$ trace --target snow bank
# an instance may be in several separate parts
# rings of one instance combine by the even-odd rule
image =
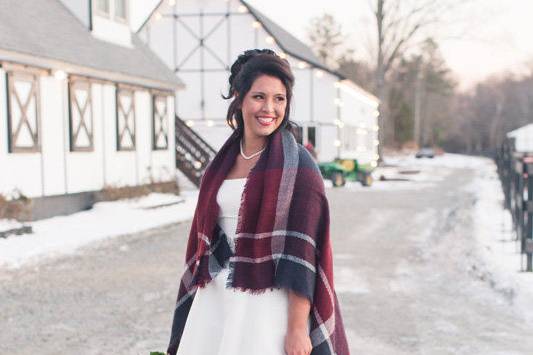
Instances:
[[[4,219],[0,219],[0,232],[5,231],[16,229],[22,227],[22,224],[19,222],[15,220],[10,219],[8,220]]]
[[[149,229],[192,219],[197,199],[197,191],[184,191],[180,197],[168,194],[151,194],[143,198],[120,201],[96,203],[93,209],[66,216],[55,217],[31,223],[34,233],[20,236],[13,236],[6,239],[0,239],[0,266],[14,268],[45,258],[72,253],[80,247],[90,243],[121,235],[145,231]]]
[[[480,163],[475,179],[472,184],[466,187],[467,191],[475,194],[477,200],[473,212],[475,236],[479,245],[479,251],[481,258],[481,266],[477,273],[483,273],[485,278],[489,278],[492,285],[496,290],[503,292],[520,308],[525,317],[533,322],[533,312],[531,308],[531,301],[533,297],[533,273],[521,272],[525,264],[525,259],[520,252],[518,243],[515,239],[516,235],[513,229],[511,213],[503,207],[504,196],[494,163],[487,159],[480,159]]]

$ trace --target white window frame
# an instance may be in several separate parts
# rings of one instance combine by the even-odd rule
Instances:
[[[168,98],[170,95],[163,93],[157,93],[155,91],[152,95],[152,150],[156,151],[159,150],[168,150],[169,146],[169,115],[169,111]],[[164,111],[160,113],[157,109],[157,101],[164,101]],[[158,145],[159,137],[163,135],[165,139],[165,145]],[[156,131],[156,121],[159,121],[159,129],[160,130]]]
[[[116,102],[116,151],[136,151],[136,118],[135,95],[136,88],[125,85],[117,85],[115,98]],[[130,97],[131,103],[128,111],[125,110],[122,104],[122,97],[129,96]],[[122,143],[123,136],[127,134],[130,136],[132,146],[124,146]],[[129,125],[131,116],[131,126]],[[122,128],[120,122],[123,122]]]
[[[41,152],[41,143],[40,132],[41,128],[40,115],[40,99],[39,76],[36,72],[20,70],[6,70],[6,77],[7,101],[8,123],[8,140],[9,144],[8,149],[8,153]],[[26,101],[22,102],[16,90],[16,81],[22,81],[31,83],[31,91]],[[18,145],[18,135],[23,125],[29,130],[33,141],[33,146],[22,146]],[[13,105],[18,105],[21,115],[20,120],[15,128],[12,115],[13,113]],[[27,111],[28,106],[31,102],[33,98],[35,117],[27,117]],[[33,121],[33,129],[30,128],[29,120]]]
[[[94,110],[92,96],[92,82],[86,78],[70,76],[68,85],[69,101],[69,132],[70,152],[90,152],[94,151]],[[82,146],[77,143],[79,133],[83,128],[89,140],[89,146]],[[85,105],[82,106],[78,100],[76,94],[76,90],[85,90],[87,95]],[[80,117],[80,121],[75,127],[73,117],[75,110]]]
[[[129,23],[129,4],[128,0],[124,0],[125,13],[125,17],[121,17],[117,15],[117,2],[122,0],[106,0],[109,8],[109,12],[107,13],[101,10],[98,6],[98,0],[94,0],[93,3],[93,10],[95,14],[99,16],[115,22],[127,24]]]

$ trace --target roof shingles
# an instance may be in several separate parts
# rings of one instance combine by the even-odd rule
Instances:
[[[177,86],[184,85],[170,69],[137,38],[135,34],[132,34],[133,47],[126,47],[111,43],[95,38],[85,26],[65,7],[58,0],[1,0],[0,5],[0,49],[61,61],[98,70],[114,72],[134,77],[147,79]]]

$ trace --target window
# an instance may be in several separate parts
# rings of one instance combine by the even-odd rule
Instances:
[[[96,3],[96,9],[98,14],[103,16],[106,17],[110,17],[110,0],[97,0]]]
[[[115,0],[115,9],[114,14],[116,19],[124,21],[128,20],[127,19],[127,9],[126,0]]]
[[[8,96],[8,130],[9,152],[36,152],[40,151],[39,125],[39,95],[38,76],[34,74],[30,74],[19,72],[8,72],[6,76],[7,80]]]
[[[307,127],[307,142],[312,144],[314,148],[315,146],[316,148],[316,127]]]
[[[92,151],[94,147],[93,144],[93,114],[91,84],[88,80],[75,78],[69,81],[69,125],[70,147],[70,151]]]
[[[127,0],[96,0],[95,11],[99,16],[103,17],[119,22],[127,22],[128,18],[128,4]]]
[[[116,117],[116,122],[117,150],[121,151],[134,150],[135,148],[135,114],[134,91],[133,89],[121,87],[117,88],[116,101],[117,106]]]
[[[168,119],[167,100],[167,96],[159,95],[153,95],[152,105],[153,109],[152,110],[153,114],[152,123],[152,146],[153,150],[164,150],[168,149]]]

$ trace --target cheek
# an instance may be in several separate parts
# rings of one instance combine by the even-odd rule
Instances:
[[[261,106],[257,103],[252,101],[248,101],[248,102],[243,103],[242,107],[242,111],[245,116],[251,116],[261,109]]]
[[[284,102],[278,105],[278,113],[280,116],[284,116],[286,110],[287,104],[286,106],[286,102]]]

